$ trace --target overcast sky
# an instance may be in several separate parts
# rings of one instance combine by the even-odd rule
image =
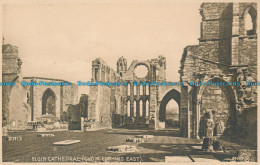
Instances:
[[[3,35],[5,38],[5,42],[19,47],[19,54],[23,62],[22,69],[24,76],[33,76],[55,78],[63,79],[74,82],[81,81],[90,81],[91,77],[91,61],[99,57],[106,61],[109,66],[116,70],[116,61],[120,56],[124,56],[128,60],[128,67],[133,60],[143,60],[155,58],[159,55],[165,56],[167,61],[167,81],[179,81],[179,76],[178,72],[180,65],[180,61],[183,50],[187,45],[193,45],[198,44],[198,39],[200,35],[200,27],[201,17],[199,13],[200,3],[186,3],[179,1],[174,1],[167,3],[139,3],[135,2],[126,4],[123,0],[121,3],[96,3],[90,2],[86,3],[56,4],[9,4],[3,5]],[[86,87],[79,93],[87,93]]]

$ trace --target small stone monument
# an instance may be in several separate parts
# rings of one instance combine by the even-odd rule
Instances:
[[[216,124],[216,129],[215,127],[216,131],[216,135],[219,136],[223,134],[224,130],[224,126],[223,122],[219,122],[217,123]]]
[[[84,119],[85,118],[81,117],[81,131],[83,132],[85,130],[84,127]]]

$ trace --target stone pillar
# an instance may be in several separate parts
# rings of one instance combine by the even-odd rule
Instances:
[[[192,100],[192,114],[193,112],[192,117],[192,134],[193,138],[195,138],[199,139],[199,132],[200,116],[200,107],[201,105],[200,96],[198,95],[199,91],[200,88],[196,86],[193,87]]]
[[[92,67],[92,78],[95,82],[96,81],[95,78],[95,69],[96,68]]]
[[[98,72],[97,80],[95,81],[102,81],[101,78],[102,73],[102,69],[101,65],[99,65]]]
[[[136,117],[140,117],[140,100],[139,103],[137,100],[136,103]],[[139,98],[136,99],[139,100]]]
[[[107,67],[105,67],[104,70],[104,82],[108,81],[107,80]]]
[[[238,49],[239,43],[239,3],[233,3],[233,14],[232,31],[231,48],[231,64],[234,65],[238,65],[239,63],[239,54],[238,50],[240,49]]]
[[[100,79],[103,83],[105,80],[105,67],[103,65],[101,68],[101,79]]]
[[[149,110],[150,114],[149,115],[151,120],[150,127],[150,128],[154,128],[156,129],[158,128],[158,124],[156,122],[157,120],[156,119],[158,118],[158,114],[159,110],[157,106],[157,86],[150,86],[150,95],[149,106]]]
[[[181,97],[180,114],[180,133],[183,137],[190,138],[190,119],[189,104],[188,87],[189,86],[182,86],[181,89]]]
[[[30,89],[30,99],[31,113],[31,121],[35,120],[34,119],[34,86],[31,86]],[[31,82],[33,82],[32,79]]]
[[[42,113],[42,109],[39,107],[38,106],[37,99],[36,99],[38,95],[38,94],[37,92],[39,87],[37,86],[32,86],[32,92],[33,90],[32,94],[33,92],[32,97],[33,104],[32,107],[32,121],[35,121],[37,115],[37,108],[41,110],[38,110],[40,113],[41,115]],[[36,82],[38,81],[34,78],[30,81],[32,82]],[[42,102],[41,100],[41,104],[42,106]]]
[[[200,113],[201,101],[197,99],[195,102],[195,116],[194,114],[195,122],[195,138],[197,139],[201,139],[199,137],[199,133],[200,119]]]
[[[60,113],[59,114],[61,115],[57,116],[60,120],[60,117],[63,113],[64,109],[63,108],[63,86],[60,86]]]
[[[81,117],[81,131],[84,131],[84,119],[85,118]]]
[[[134,100],[130,101],[130,117],[133,117],[134,115]]]

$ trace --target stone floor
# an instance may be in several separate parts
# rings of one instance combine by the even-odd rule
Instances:
[[[55,135],[52,137],[39,137],[37,132],[10,132],[8,136],[17,137],[22,137],[22,141],[9,141],[4,138],[2,142],[3,150],[3,162],[19,162],[52,161],[56,161],[58,160],[53,158],[70,157],[78,157],[83,159],[71,159],[66,161],[89,161],[94,159],[88,159],[91,157],[119,157],[124,158],[119,161],[134,161],[157,162],[204,162],[221,161],[230,160],[236,154],[239,149],[257,149],[253,147],[240,145],[230,142],[224,140],[224,145],[226,148],[226,152],[209,152],[201,150],[202,140],[198,139],[190,139],[178,137],[178,130],[160,130],[156,131],[152,130],[137,130],[115,129],[110,130],[103,130],[83,132],[71,132],[67,131],[55,132],[47,132]],[[137,150],[131,153],[127,153],[107,152],[106,149],[112,146],[118,146],[120,145],[127,145],[134,146]],[[130,142],[126,142],[126,138],[132,138],[136,135],[153,135],[153,137],[145,139],[144,142],[138,143]],[[73,144],[66,146],[57,146],[53,145],[54,142],[63,141],[66,140],[80,140],[80,143]],[[57,161],[64,161],[60,159]]]

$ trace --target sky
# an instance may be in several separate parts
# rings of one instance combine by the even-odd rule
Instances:
[[[111,67],[116,71],[116,62],[119,57],[124,56],[127,60],[129,67],[133,60],[145,60],[155,58],[162,54],[166,59],[166,73],[167,81],[179,81],[179,73],[180,61],[184,48],[189,45],[197,45],[200,34],[200,27],[201,17],[199,13],[200,3],[190,3],[179,1],[141,3],[135,2],[124,1],[97,3],[92,2],[84,3],[26,4],[7,4],[3,5],[3,36],[6,42],[19,47],[19,55],[23,62],[22,68],[23,76],[32,76],[62,79],[77,83],[77,81],[90,81],[92,74],[91,69],[92,61],[96,58],[102,58]],[[78,93],[88,93],[87,87],[81,87]]]

